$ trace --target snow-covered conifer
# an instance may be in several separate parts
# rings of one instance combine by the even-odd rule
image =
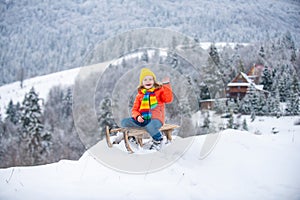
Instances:
[[[243,125],[242,129],[243,127],[243,130],[248,131],[248,127],[247,123],[246,118],[244,118],[243,123],[242,127]]]
[[[234,128],[234,119],[232,111],[230,114],[229,120],[228,118],[227,128]]]
[[[114,117],[112,113],[112,109],[111,100],[109,98],[105,98],[100,102],[99,111],[98,120],[100,129],[102,129],[99,131],[103,133],[105,130],[106,126],[111,127],[109,128],[115,127],[117,126],[114,120]]]
[[[262,81],[261,84],[265,87],[262,89],[269,91],[271,91],[271,88],[273,83],[273,79],[271,71],[268,66],[265,66],[264,68],[262,78],[261,76]]]
[[[41,101],[34,89],[35,88],[31,88],[30,92],[26,94],[22,104],[22,114],[21,118],[22,130],[23,138],[26,143],[27,147],[32,159],[32,164],[37,164],[41,162],[44,155],[42,154],[46,153],[47,147],[49,146],[49,142],[51,138],[50,134],[43,132],[44,126],[42,122],[42,112],[40,103]]]
[[[214,63],[218,66],[220,65],[220,57],[217,49],[214,43],[212,43],[209,48],[209,52],[208,52]]]
[[[15,105],[11,99],[10,101],[7,108],[6,113],[7,114],[6,119],[10,120],[12,123],[16,125],[19,122],[20,118],[20,106],[19,102]]]

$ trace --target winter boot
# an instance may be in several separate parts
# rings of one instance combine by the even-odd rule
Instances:
[[[161,149],[162,139],[160,140],[153,140],[153,142],[151,146],[150,145],[150,150],[155,150],[159,151]]]

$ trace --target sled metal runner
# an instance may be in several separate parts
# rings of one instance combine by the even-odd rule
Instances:
[[[127,151],[130,153],[134,153],[134,152],[131,148],[129,142],[129,137],[135,137],[136,140],[141,147],[143,146],[143,138],[148,135],[147,131],[143,128],[119,128],[111,129],[111,131],[107,125],[106,128],[106,140],[108,147],[112,147],[113,145],[111,142],[110,138],[110,134],[112,133],[121,132],[123,133],[123,137]],[[175,128],[179,128],[180,126],[172,124],[164,124],[159,130],[166,136],[168,141],[172,141],[172,133]]]

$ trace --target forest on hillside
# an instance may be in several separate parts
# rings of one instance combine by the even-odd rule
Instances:
[[[167,0],[162,2],[158,0],[150,1],[141,1],[105,0],[101,1],[93,0],[38,1],[32,0],[23,1],[9,0],[1,0],[0,5],[0,85],[2,85],[36,76],[42,75],[82,66],[83,61],[93,49],[106,39],[130,30],[148,27],[158,27],[180,32],[200,42],[209,42],[258,43],[271,41],[276,38],[280,38],[285,32],[289,31],[295,42],[295,46],[298,50],[300,46],[299,14],[300,1],[283,0],[271,1],[267,0],[249,1],[216,0],[212,1],[205,0],[199,1],[180,1]]]

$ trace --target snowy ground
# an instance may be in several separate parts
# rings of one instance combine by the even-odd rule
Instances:
[[[135,175],[119,172],[106,167],[95,160],[88,151],[77,161],[63,160],[57,163],[40,166],[28,167],[17,167],[0,170],[0,199],[132,199],[265,199],[300,199],[300,153],[300,126],[292,125],[296,118],[288,117],[281,118],[259,117],[253,123],[249,123],[249,132],[228,129],[222,132],[218,143],[210,155],[203,160],[199,159],[200,149],[206,136],[196,136],[194,142],[186,153],[172,165],[164,169],[154,173]],[[279,134],[273,134],[269,131],[274,124],[279,130]],[[252,134],[257,129],[261,129],[261,135]],[[102,145],[106,148],[105,141],[100,141],[96,146]],[[128,153],[128,157],[133,156]]]

